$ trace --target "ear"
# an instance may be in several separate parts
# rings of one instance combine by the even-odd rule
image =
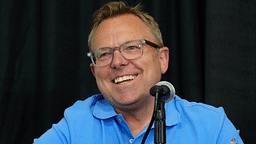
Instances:
[[[159,49],[160,64],[161,68],[161,73],[163,74],[167,71],[169,64],[169,49],[167,47],[163,47]]]
[[[94,71],[95,67],[93,63],[90,63],[90,67],[93,74],[95,77],[95,69]]]

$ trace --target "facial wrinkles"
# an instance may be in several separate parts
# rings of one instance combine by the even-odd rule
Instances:
[[[128,101],[130,99],[134,99],[135,94],[145,95],[149,94],[147,89],[152,85],[152,82],[148,82],[153,78],[154,79],[151,65],[157,64],[151,59],[157,60],[151,56],[153,55],[147,56],[150,51],[150,53],[153,51],[144,49],[143,57],[135,60],[129,60],[129,64],[119,70],[111,68],[110,65],[103,67],[99,68],[95,68],[95,74],[98,86],[101,92],[107,97],[113,101],[121,102]],[[101,24],[97,29],[94,41],[94,46],[93,48],[97,49],[101,47],[119,47],[123,43],[130,40],[146,39],[149,40],[154,41],[154,38],[147,26],[136,23],[136,26],[129,22],[139,21],[139,18],[135,19],[130,16],[128,21],[116,19],[115,18],[104,21]],[[137,86],[131,85],[123,87],[121,86],[129,81],[138,79],[134,84]],[[145,45],[146,49],[150,48],[149,46]],[[148,65],[150,67],[144,67],[144,65]],[[138,97],[137,100],[143,97]],[[156,79],[152,81],[157,81]],[[150,59],[148,60],[144,59]],[[138,85],[135,84],[138,83]]]

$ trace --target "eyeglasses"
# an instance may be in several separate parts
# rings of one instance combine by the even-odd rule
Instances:
[[[98,67],[102,67],[107,65],[111,63],[113,60],[114,55],[114,51],[116,50],[120,51],[121,54],[125,59],[130,60],[138,58],[142,56],[143,54],[143,45],[146,44],[147,44],[155,48],[161,48],[156,44],[146,40],[133,40],[124,43],[119,47],[111,48],[109,47],[105,47],[94,50],[87,53],[87,56],[92,59],[91,60],[94,65]]]

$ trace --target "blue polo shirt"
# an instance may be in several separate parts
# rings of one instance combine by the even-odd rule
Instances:
[[[64,118],[58,123],[53,125],[51,129],[50,129],[39,138],[34,140],[34,144],[131,144],[129,143],[140,144],[147,129],[147,127],[136,137],[134,137],[128,125],[121,114],[117,114],[112,106],[100,93],[91,97],[83,101],[78,101],[72,106],[66,109],[64,113]],[[216,108],[205,104],[186,101],[177,96],[170,102],[165,104],[166,114],[166,130],[167,144],[222,144],[243,144],[238,131],[233,125],[227,117],[223,109],[224,108]],[[146,140],[146,144],[154,144],[154,124]]]

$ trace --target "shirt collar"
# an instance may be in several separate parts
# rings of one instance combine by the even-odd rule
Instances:
[[[102,119],[106,119],[116,116],[117,114],[114,109],[112,105],[101,95],[99,95],[95,98],[96,102],[93,112],[93,115],[97,118]]]
[[[96,102],[93,112],[93,114],[96,118],[103,119],[107,119],[116,116],[117,114],[114,109],[112,105],[101,95],[99,95],[95,98]],[[168,103],[165,104],[166,118],[166,126],[171,126],[175,125],[180,122],[180,114],[177,109],[176,107],[176,103],[175,102],[177,98],[177,96],[175,96],[173,100]],[[154,123],[153,126],[151,127],[154,127]]]
[[[173,100],[172,100],[168,103],[165,104],[166,120],[166,126],[172,126],[178,124],[180,121],[180,114],[178,110],[177,111],[176,102],[177,96],[175,96]]]
[[[166,122],[166,125],[167,127],[176,125],[177,124],[180,122],[180,114],[178,110],[177,111],[176,102],[177,98],[179,98],[179,97],[175,95],[174,99],[169,102],[165,104]],[[155,122],[154,122],[151,128],[151,129],[155,128]]]

